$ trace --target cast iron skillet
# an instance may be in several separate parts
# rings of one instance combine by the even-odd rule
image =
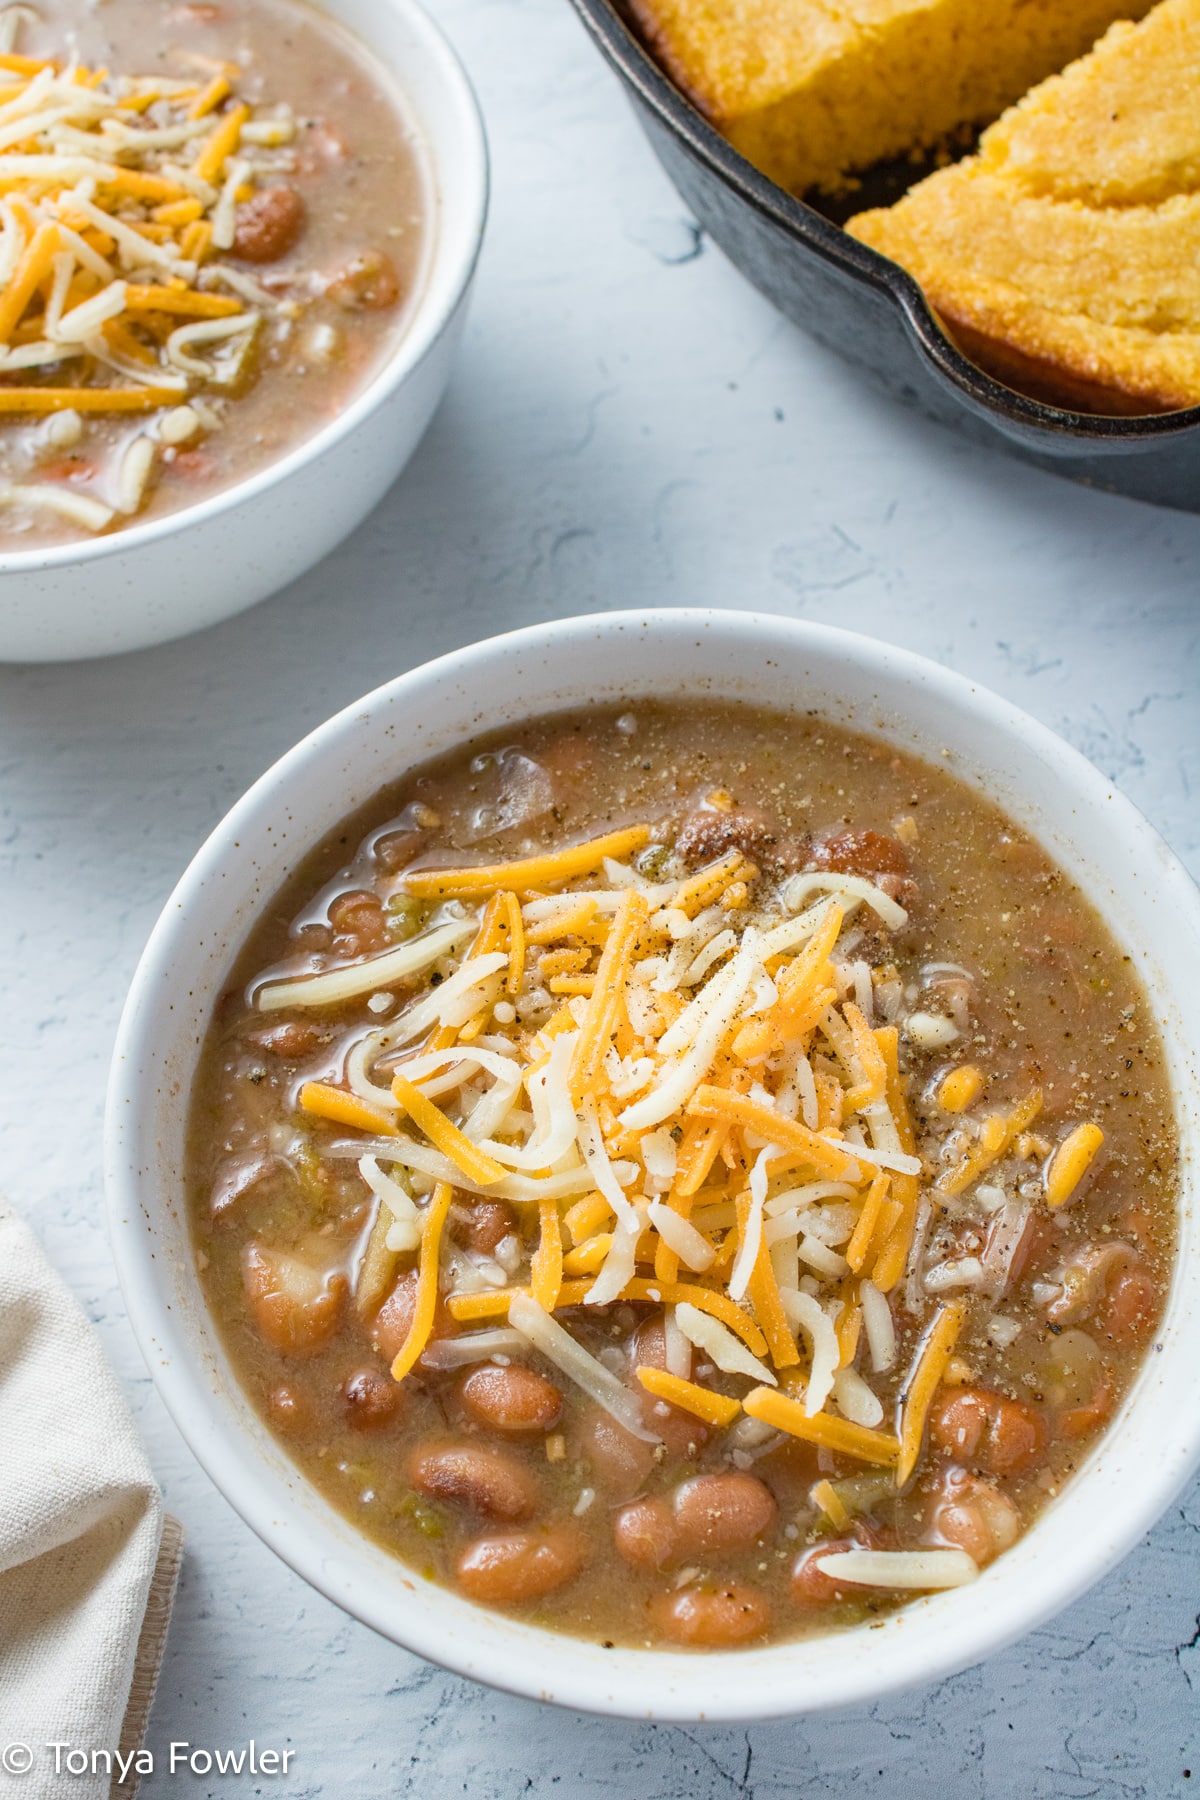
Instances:
[[[753,167],[719,135],[662,72],[621,10],[619,0],[571,0],[586,27],[621,78],[655,153],[698,222],[746,277],[794,323],[869,370],[887,390],[979,442],[995,445],[1061,475],[1105,490],[1191,511],[1200,511],[1200,407],[1159,415],[1124,417],[1074,411],[1019,394],[987,375],[962,354],[935,317],[914,280],[895,264],[845,234],[834,220],[788,194]],[[858,197],[857,205],[871,204],[875,196]]]

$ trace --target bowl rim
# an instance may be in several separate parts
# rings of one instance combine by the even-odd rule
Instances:
[[[1085,802],[1105,812],[1107,866],[1136,851],[1153,875],[1154,892],[1170,898],[1172,923],[1184,947],[1182,982],[1200,991],[1200,891],[1142,815],[1078,751],[1020,709],[970,679],[912,652],[856,633],[776,614],[679,607],[588,615],[531,626],[460,648],[397,676],[319,725],[260,776],[211,833],[168,898],[139,962],[118,1029],[106,1104],[104,1158],[109,1233],[130,1323],[166,1409],[215,1485],[269,1548],[327,1598],[405,1649],[501,1690],[590,1712],[629,1718],[748,1721],[864,1704],[951,1674],[1023,1637],[1089,1589],[1130,1550],[1169,1505],[1200,1460],[1200,1410],[1178,1421],[1177,1439],[1146,1467],[1139,1462],[1135,1493],[1118,1469],[1124,1511],[1096,1518],[1043,1573],[1044,1584],[1032,1595],[1017,1579],[995,1574],[1037,1541],[1086,1479],[1086,1472],[999,1563],[982,1575],[969,1628],[944,1605],[954,1596],[919,1599],[868,1628],[759,1650],[704,1655],[645,1650],[598,1664],[587,1656],[596,1647],[476,1607],[432,1583],[397,1617],[393,1600],[371,1578],[371,1562],[385,1555],[322,1501],[311,1524],[281,1516],[264,1457],[246,1430],[228,1431],[236,1400],[215,1406],[200,1363],[190,1356],[154,1235],[154,1218],[179,1210],[153,1168],[141,1107],[142,1068],[165,1066],[154,1048],[175,1005],[163,989],[179,942],[235,851],[262,841],[262,817],[284,812],[288,835],[308,849],[323,833],[303,826],[307,772],[328,758],[346,769],[358,739],[392,734],[388,710],[451,699],[471,718],[465,737],[486,728],[490,712],[489,676],[503,657],[546,651],[576,659],[598,635],[629,634],[629,690],[640,691],[636,645],[649,632],[725,635],[753,667],[772,668],[769,658],[809,652],[905,691],[908,704],[894,709],[900,725],[919,722],[921,699],[981,717],[991,745],[1015,741],[1067,783],[1072,814]],[[813,1675],[801,1696],[786,1673],[788,1654],[860,1637],[871,1628],[878,1655]],[[1151,1411],[1167,1357],[1144,1357],[1132,1394],[1097,1448],[1113,1443],[1137,1407]],[[1160,1019],[1164,1040],[1189,1067],[1186,1097],[1200,1117],[1200,1077],[1179,1025]],[[1177,1253],[1168,1305],[1178,1315],[1178,1289],[1200,1297],[1200,1270]],[[1185,1161],[1180,1196],[1180,1221],[1189,1220],[1196,1178]],[[464,1612],[481,1624],[468,1654],[454,1635]],[[901,1634],[920,1620],[925,1632],[916,1645]],[[530,714],[553,710],[554,696],[542,694]],[[248,927],[232,932],[226,967]]]
[[[868,283],[888,296],[901,312],[912,338],[941,379],[958,390],[975,411],[1000,418],[1009,428],[1032,429],[1058,440],[1086,440],[1092,452],[1155,444],[1200,426],[1200,405],[1157,414],[1115,415],[1083,412],[1042,402],[1004,385],[968,359],[948,335],[915,279],[899,265],[858,240],[763,174],[725,139],[672,80],[612,0],[570,0],[604,57],[664,126],[751,208],[857,281]]]
[[[366,384],[333,420],[251,474],[208,496],[139,524],[134,523],[97,538],[0,552],[0,576],[91,564],[131,552],[253,502],[354,433],[408,379],[449,327],[473,278],[482,248],[489,204],[490,158],[481,107],[470,77],[455,47],[421,0],[373,0],[412,28],[439,69],[445,92],[456,108],[464,153],[464,177],[448,195],[444,183],[445,170],[426,141],[420,145],[431,186],[430,219],[433,229],[426,252],[423,284],[393,346]],[[420,95],[410,93],[401,71],[394,69],[371,36],[334,18],[357,41],[370,60],[382,64],[397,85],[423,139],[426,135],[420,113]],[[448,265],[443,276],[438,267],[448,240],[442,224],[449,206],[461,219],[462,250],[456,264]],[[328,0],[300,0],[300,4],[322,14],[329,11]]]

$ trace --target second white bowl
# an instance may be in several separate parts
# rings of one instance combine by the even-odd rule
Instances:
[[[471,85],[453,49],[416,0],[312,0],[358,36],[396,81],[422,139],[432,187],[432,248],[417,308],[387,361],[334,422],[249,478],[198,504],[88,542],[0,553],[0,661],[67,660],[134,650],[184,635],[241,612],[303,573],[345,538],[375,506],[416,450],[446,386],[462,327],[485,224],[489,168],[483,125]]]

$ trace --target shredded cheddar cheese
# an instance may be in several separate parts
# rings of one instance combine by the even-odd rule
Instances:
[[[453,1188],[447,1183],[440,1183],[435,1189],[424,1218],[420,1248],[417,1285],[412,1320],[406,1341],[393,1361],[391,1372],[394,1380],[401,1381],[412,1369],[427,1345],[435,1317],[438,1293],[439,1256],[442,1233],[453,1196]]]
[[[742,1405],[748,1415],[792,1436],[860,1461],[891,1467],[896,1465],[900,1451],[899,1441],[895,1436],[866,1428],[828,1414],[810,1417],[798,1401],[768,1388],[756,1388],[744,1397]]]
[[[356,1095],[322,1082],[311,1081],[304,1084],[299,1097],[300,1106],[307,1113],[364,1131],[394,1135],[397,1129],[393,1118]]]
[[[740,1401],[720,1395],[693,1382],[654,1367],[640,1366],[637,1370],[637,1378],[646,1391],[655,1397],[689,1412],[715,1427],[728,1427],[741,1411]]]
[[[965,1308],[961,1302],[949,1302],[940,1309],[923,1345],[904,1398],[897,1475],[898,1486],[905,1485],[913,1473],[920,1453],[929,1409],[959,1337],[965,1317]]]
[[[269,315],[295,316],[302,302],[275,298],[224,269],[219,257],[234,246],[237,208],[269,169],[256,144],[275,148],[292,140],[296,125],[285,108],[263,113],[236,94],[240,73],[234,66],[208,83],[124,74],[12,53],[0,60],[0,416],[165,414],[206,391],[233,395],[248,378],[261,330]],[[0,490],[0,503],[48,508],[95,532],[142,509],[151,490],[156,462],[172,440],[159,434],[160,418],[139,439],[137,483],[127,483],[116,505],[57,478]],[[219,429],[220,415],[210,407],[199,430]],[[5,12],[13,30],[21,28],[21,8]],[[57,489],[85,505],[58,504]]]
[[[1058,1208],[1070,1198],[1098,1153],[1104,1141],[1104,1133],[1094,1122],[1088,1122],[1075,1127],[1061,1143],[1051,1159],[1045,1180],[1047,1202],[1053,1208]]]
[[[964,1064],[933,1088],[942,1121],[936,1141],[913,1123],[895,1008],[881,1022],[871,973],[844,937],[860,905],[887,923],[903,910],[861,877],[801,878],[794,907],[738,852],[682,874],[637,822],[554,852],[487,866],[407,870],[396,886],[423,906],[421,928],[405,945],[314,976],[263,981],[257,1004],[310,1010],[401,988],[401,1001],[345,1051],[345,1082],[307,1082],[298,1103],[310,1117],[375,1137],[362,1160],[377,1185],[388,1160],[413,1188],[412,1217],[394,1237],[410,1257],[420,1223],[418,1288],[426,1303],[437,1279],[457,1325],[509,1323],[633,1429],[650,1400],[679,1408],[723,1431],[741,1416],[880,1474],[869,1479],[902,1488],[914,1475],[937,1387],[961,1376],[954,1349],[971,1316],[971,1296],[921,1288],[922,1257],[939,1213],[983,1180],[1010,1184],[986,1202],[1008,1231],[1025,1225],[1013,1194],[1042,1097],[1036,1091],[1008,1110],[971,1114],[985,1086],[983,1071]],[[619,1399],[587,1336],[615,1305],[651,1306],[664,1316],[669,1368],[637,1362]],[[445,1218],[433,1210],[447,1191],[505,1200],[518,1217],[501,1262],[467,1258],[457,1245],[428,1273]],[[1086,1123],[1072,1130],[1045,1163],[1046,1203],[1063,1204],[1099,1150],[1103,1134]],[[419,1308],[396,1377],[414,1367],[433,1319]],[[815,1486],[812,1502],[836,1528],[848,1517],[835,1485]],[[906,1369],[903,1315],[922,1316],[937,1312]],[[689,1378],[672,1359],[683,1339],[692,1346]],[[740,881],[746,904],[719,904]]]

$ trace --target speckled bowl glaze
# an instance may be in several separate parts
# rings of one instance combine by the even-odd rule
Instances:
[[[412,456],[445,389],[463,324],[486,219],[489,165],[482,121],[470,82],[450,45],[416,0],[307,0],[355,33],[392,76],[415,127],[432,209],[430,238],[421,288],[410,317],[380,369],[334,420],[254,475],[190,507],[81,543],[0,553],[0,661],[30,662],[87,658],[139,649],[182,636],[243,611],[302,574],[346,537],[375,506]]]
[[[735,1720],[800,1714],[872,1699],[976,1663],[1067,1605],[1130,1549],[1172,1499],[1200,1457],[1194,1370],[1200,1358],[1200,1267],[1195,1210],[1200,1084],[1194,1021],[1200,1010],[1200,895],[1153,830],[1090,764],[1033,720],[970,681],[905,652],[865,638],[776,616],[681,609],[565,620],[485,641],[398,677],[313,732],[259,780],[210,837],[171,896],[140,963],[120,1026],[107,1107],[106,1176],[112,1238],[129,1315],[160,1393],[197,1456],[241,1515],[298,1573],[351,1614],[412,1651],[484,1683],[567,1706],[637,1718]],[[489,1613],[416,1575],[356,1532],[305,1482],[245,1399],[205,1308],[194,1267],[182,1184],[186,1110],[200,1043],[239,948],[260,912],[307,850],[387,782],[480,731],[568,705],[673,694],[814,710],[949,767],[1033,832],[1083,888],[1138,967],[1163,1030],[1183,1146],[1180,1250],[1161,1334],[1118,1417],[1079,1475],[1025,1537],[971,1587],[924,1599],[870,1625],[815,1640],[732,1654],[608,1650]]]

